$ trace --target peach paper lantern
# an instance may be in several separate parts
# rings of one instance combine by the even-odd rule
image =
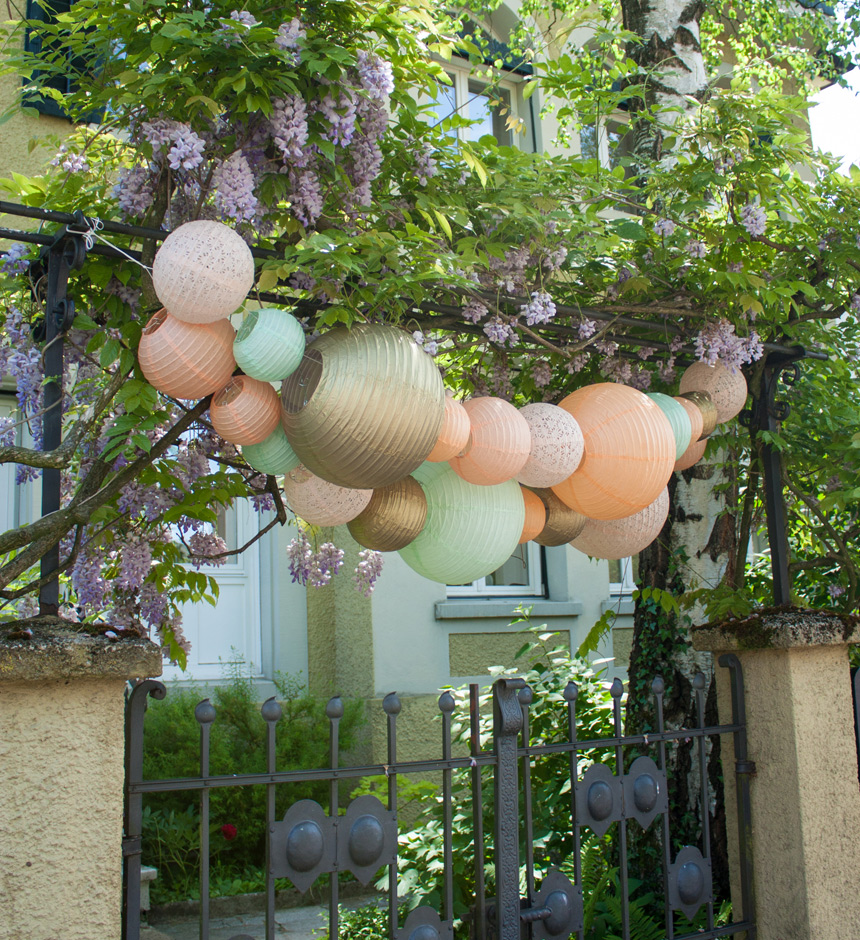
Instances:
[[[704,425],[702,410],[690,398],[683,396],[673,396],[675,401],[677,401],[686,411],[691,423],[691,442],[697,442],[702,438]]]
[[[355,540],[365,548],[383,552],[397,551],[414,541],[424,527],[427,515],[427,501],[421,486],[413,477],[409,476],[389,486],[375,489],[368,505],[357,517],[348,523],[349,530]]]
[[[470,399],[463,404],[469,416],[471,432],[471,444],[465,455],[452,457],[449,462],[455,473],[467,482],[483,486],[498,485],[517,476],[528,459],[531,445],[531,435],[527,421],[513,405],[500,398],[488,396]]]
[[[162,393],[186,400],[196,400],[217,391],[229,381],[236,366],[233,355],[234,329],[228,320],[221,320],[208,324],[192,324],[179,320],[162,310],[152,316],[143,330],[138,349],[138,361],[147,380]]]
[[[446,394],[443,424],[436,443],[426,459],[431,462],[444,462],[462,453],[468,447],[470,431],[470,422],[468,413],[461,402],[454,399],[450,394]]]
[[[215,430],[229,442],[240,445],[253,445],[264,441],[278,427],[280,419],[280,409],[278,396],[272,385],[246,376],[236,376],[230,380],[226,386],[214,396],[210,409],[211,422]]]
[[[371,489],[351,489],[338,486],[316,476],[304,467],[299,466],[284,476],[284,491],[288,504],[298,517],[313,525],[326,526],[334,526],[346,524],[359,515],[369,503],[373,493]]]
[[[651,504],[666,485],[673,471],[676,450],[675,439],[669,422],[658,405],[637,389],[614,383],[601,383],[581,388],[568,396],[559,404],[576,418],[584,435],[585,453],[578,470],[552,490],[565,504],[591,519],[611,520],[629,516]]]
[[[692,424],[685,408],[673,398],[660,392],[648,392],[646,396],[658,404],[671,425],[676,444],[676,459],[679,459],[689,446],[692,440]]]
[[[668,488],[663,490],[655,501],[640,511],[628,517],[610,521],[588,520],[581,534],[571,542],[574,547],[593,558],[610,559],[620,559],[637,554],[650,544],[659,534],[668,516],[669,502]]]
[[[220,222],[207,220],[196,220],[181,225],[166,238],[155,256],[152,273],[153,287],[158,298],[173,316],[190,323],[207,323],[228,317],[242,304],[254,283],[254,261],[249,247],[237,232]]]
[[[445,395],[441,377],[433,359],[417,346],[410,334],[390,326],[360,324],[327,332],[307,347],[300,366],[282,384],[282,424],[293,449],[308,469],[333,483],[350,488],[374,489],[392,484],[406,476],[422,464],[437,442],[445,413]]]
[[[525,507],[525,522],[519,544],[523,544],[534,539],[540,534],[546,525],[547,511],[545,504],[537,494],[521,486]]]
[[[718,361],[712,366],[702,362],[694,363],[686,369],[681,378],[679,387],[681,393],[696,391],[705,391],[711,396],[717,412],[717,423],[721,424],[733,418],[743,409],[748,393],[746,381],[740,370],[733,372]]]
[[[707,439],[692,442],[683,455],[676,461],[674,469],[678,472],[688,469],[698,462],[703,457],[707,443]]]
[[[568,412],[554,404],[546,403],[533,403],[520,409],[520,413],[528,422],[531,438],[529,457],[516,478],[520,483],[532,487],[547,488],[560,483],[573,473],[580,464],[584,450],[584,438],[576,419]]]
[[[703,424],[702,431],[699,439],[707,439],[714,431],[717,424],[717,411],[713,401],[709,393],[705,391],[691,391],[681,394],[679,398],[688,400],[694,404],[699,410]]]
[[[566,544],[578,536],[582,531],[587,521],[585,517],[567,505],[555,495],[551,489],[540,489],[535,491],[546,506],[546,520],[544,528],[533,540],[540,545],[547,547],[553,547]]]

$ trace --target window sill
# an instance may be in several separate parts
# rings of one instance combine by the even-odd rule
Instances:
[[[453,620],[493,618],[510,620],[517,616],[516,609],[521,606],[531,608],[531,618],[574,617],[582,614],[583,604],[577,601],[554,601],[537,598],[457,598],[435,603],[435,620]]]
[[[610,610],[621,616],[633,615],[635,611],[635,601],[628,595],[614,595],[609,599],[601,602],[601,612],[605,613]]]

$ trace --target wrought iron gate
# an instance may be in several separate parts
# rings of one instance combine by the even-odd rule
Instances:
[[[470,687],[470,756],[453,757],[452,726],[456,704],[448,691],[438,699],[442,720],[442,758],[419,761],[398,761],[397,718],[402,705],[394,692],[382,701],[387,721],[387,763],[339,768],[339,724],[344,705],[336,696],[325,709],[330,723],[330,767],[278,772],[274,752],[281,707],[271,698],[260,707],[268,731],[265,773],[214,776],[210,774],[210,731],[217,712],[207,699],[194,710],[200,729],[200,775],[194,778],[143,780],[143,722],[148,696],[163,700],[166,686],[152,679],[139,683],[131,692],[127,707],[127,783],[124,851],[125,867],[124,940],[139,940],[142,804],[143,794],[180,790],[200,795],[200,937],[209,938],[210,793],[222,787],[264,787],[266,791],[266,939],[275,937],[275,879],[286,877],[303,893],[324,873],[330,874],[330,936],[338,936],[338,872],[348,871],[366,885],[387,865],[391,940],[454,940],[452,818],[454,772],[466,773],[472,798],[475,895],[471,931],[476,940],[561,940],[571,936],[585,940],[580,852],[583,828],[601,835],[616,825],[623,939],[631,937],[627,845],[628,826],[660,825],[666,940],[705,940],[744,933],[753,940],[751,859],[748,853],[750,774],[755,769],[747,759],[743,683],[740,664],[734,654],[720,656],[720,664],[730,670],[734,716],[730,725],[705,726],[705,678],[695,676],[696,727],[666,732],[663,717],[663,681],[655,678],[653,685],[658,730],[647,735],[623,736],[620,680],[611,686],[614,737],[581,741],[577,734],[577,686],[571,681],[564,690],[559,725],[567,728],[564,742],[531,744],[528,724],[533,691],[519,678],[501,678],[494,684],[492,750],[481,747],[477,686]],[[673,857],[667,798],[666,745],[692,739],[702,788],[700,805],[708,807],[707,737],[733,734],[738,807],[741,903],[732,925],[715,926],[707,812],[700,846],[686,846]],[[444,885],[442,911],[419,906],[400,924],[397,898],[398,780],[408,774],[442,773]],[[556,824],[573,834],[572,879],[554,867],[537,884],[534,853],[532,767],[556,754],[566,756],[570,783],[570,810]],[[282,819],[275,819],[276,787],[305,780],[329,783],[329,811],[310,799],[293,803]],[[494,899],[485,898],[484,774],[493,771]],[[378,775],[387,777],[387,805],[367,794],[351,801],[341,813],[339,782]],[[691,920],[704,906],[705,926],[682,935],[675,932],[675,911],[683,911]],[[586,751],[609,755],[580,772],[581,754]],[[640,755],[629,761],[631,748]]]

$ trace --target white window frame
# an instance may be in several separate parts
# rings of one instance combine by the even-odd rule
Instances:
[[[447,595],[449,597],[541,597],[545,595],[544,576],[540,546],[533,542],[529,542],[517,548],[524,550],[529,573],[529,583],[524,585],[501,585],[487,584],[487,578],[481,578],[474,581],[470,584],[447,586]]]
[[[632,594],[636,587],[633,575],[633,558],[629,556],[619,560],[621,571],[621,581],[610,581],[610,594],[615,596]]]

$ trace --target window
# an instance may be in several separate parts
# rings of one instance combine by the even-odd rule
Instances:
[[[498,569],[485,577],[468,584],[448,585],[447,591],[448,597],[483,596],[501,597],[506,596],[522,597],[529,596],[546,596],[542,549],[533,541],[519,546],[506,562]]]
[[[617,560],[608,561],[609,567],[610,593],[614,595],[629,594],[635,589],[635,583],[638,577],[639,555]]]
[[[475,141],[486,135],[493,136],[500,145],[513,146],[513,130],[519,129],[523,122],[513,113],[511,103],[515,93],[511,82],[489,85],[473,78],[467,70],[458,68],[446,71],[451,80],[451,85],[439,84],[439,89],[432,110],[440,122],[456,114],[471,124],[450,132],[464,140]]]

